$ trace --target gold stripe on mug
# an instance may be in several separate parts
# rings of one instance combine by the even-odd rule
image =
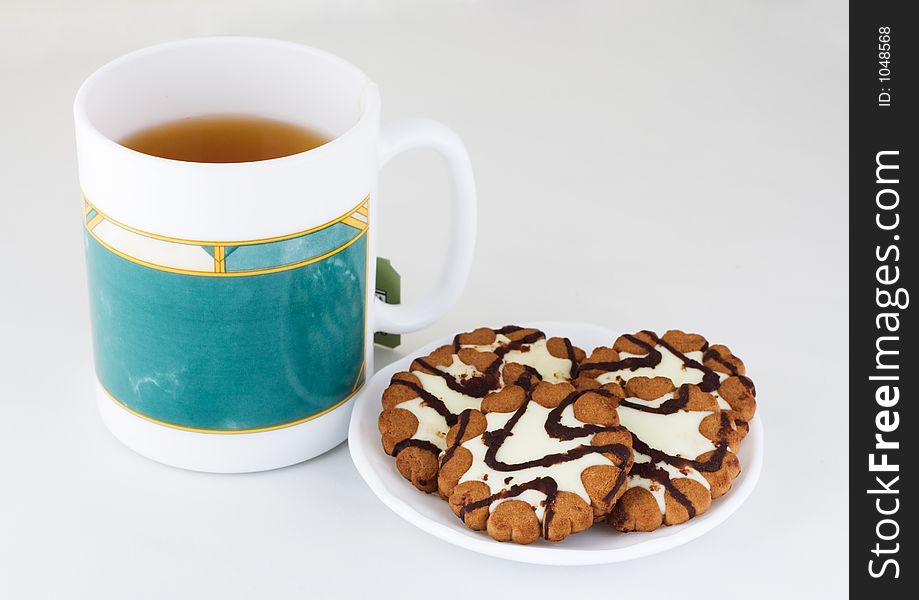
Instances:
[[[356,391],[360,383],[361,379],[361,377],[363,374],[366,362],[363,362],[358,373],[358,375],[354,385],[352,388],[352,393]],[[365,324],[366,322],[366,317],[365,319]]]
[[[92,210],[103,215],[104,219],[121,228],[145,237],[176,243],[197,246],[212,246],[216,245],[231,246],[239,246],[260,244],[286,240],[294,238],[323,229],[335,224],[356,213],[367,216],[369,209],[369,194],[364,197],[354,208],[334,219],[308,229],[288,234],[271,237],[248,240],[197,240],[167,236],[150,232],[128,225],[109,216],[98,209],[84,193],[82,197],[85,204],[84,215]]]
[[[214,258],[214,273],[221,273],[226,272],[225,265],[225,247],[221,246],[215,246],[213,258]]]
[[[369,195],[350,211],[322,225],[295,233],[255,240],[210,242],[184,239],[154,234],[126,225],[102,213],[84,196],[84,224],[88,233],[103,247],[122,258],[149,268],[175,273],[200,276],[234,277],[260,275],[299,268],[328,258],[344,250],[362,238],[368,231]],[[239,247],[260,245],[289,240],[308,235],[338,224],[346,225],[356,231],[352,237],[316,256],[308,256],[292,263],[244,269],[228,269],[227,258],[227,247],[234,251]],[[164,264],[166,258],[173,264]]]

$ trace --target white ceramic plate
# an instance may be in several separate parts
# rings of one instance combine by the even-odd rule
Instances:
[[[557,543],[540,540],[528,546],[494,541],[485,532],[469,530],[436,494],[422,494],[397,472],[394,460],[382,450],[377,422],[381,408],[380,399],[393,373],[407,369],[414,357],[423,356],[438,346],[452,342],[452,338],[444,338],[414,352],[377,372],[356,399],[349,430],[349,448],[356,467],[373,492],[391,509],[410,523],[447,542],[490,556],[528,563],[559,565],[583,565],[609,563],[633,559],[665,551],[701,536],[726,520],[750,495],[760,474],[763,456],[763,428],[758,414],[750,423],[750,429],[739,454],[742,470],[729,493],[714,501],[706,513],[681,525],[660,528],[652,532],[619,533],[601,523]],[[568,336],[574,344],[589,352],[599,345],[611,345],[619,334],[605,328],[579,323],[545,322],[528,325],[541,329],[549,336]]]

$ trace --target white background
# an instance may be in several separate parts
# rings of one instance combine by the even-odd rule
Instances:
[[[0,5],[0,178],[4,197],[0,252],[4,263],[0,304],[0,598],[41,598],[466,597],[497,594],[534,598],[565,592],[573,597],[707,598],[842,597],[847,576],[847,269],[848,19],[844,2],[390,1],[122,1],[48,2],[5,0]],[[583,319],[624,331],[678,327],[730,345],[746,362],[756,385],[767,436],[766,465],[758,488],[747,504],[723,526],[687,546],[631,563],[565,569],[500,562],[443,544],[390,513],[359,479],[344,445],[308,463],[273,472],[241,476],[201,475],[161,466],[125,450],[105,431],[95,411],[71,113],[72,97],[81,80],[99,65],[132,49],[175,38],[226,33],[278,37],[330,49],[362,67],[382,88],[385,121],[418,115],[441,119],[466,140],[476,170],[480,200],[479,242],[471,280],[460,305],[435,326],[404,338],[402,353],[442,335],[480,325],[540,319]],[[382,255],[392,257],[404,275],[405,299],[422,296],[438,266],[445,231],[444,172],[437,158],[420,153],[403,158],[383,175]]]

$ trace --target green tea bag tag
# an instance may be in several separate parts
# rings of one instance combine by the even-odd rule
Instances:
[[[376,283],[375,296],[388,304],[399,304],[401,299],[400,295],[401,279],[400,275],[393,267],[390,260],[386,258],[376,257]],[[382,332],[375,332],[374,337],[374,343],[393,349],[401,344],[401,335]]]

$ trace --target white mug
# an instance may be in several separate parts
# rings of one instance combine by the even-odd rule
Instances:
[[[216,37],[168,43],[134,52],[105,65],[86,80],[77,93],[74,106],[99,409],[106,425],[119,440],[142,455],[174,466],[212,472],[261,471],[300,462],[328,450],[345,439],[353,398],[373,369],[372,335],[376,331],[399,333],[420,329],[440,317],[457,299],[467,279],[474,246],[476,215],[474,183],[468,156],[459,138],[442,124],[416,119],[380,129],[378,87],[352,64],[325,52],[292,43],[254,38]],[[415,147],[433,148],[446,158],[452,180],[452,232],[445,264],[434,296],[415,304],[387,305],[375,297],[377,186],[379,169],[395,155]],[[155,157],[126,148],[117,141],[145,127],[186,117],[211,114],[255,115],[306,125],[329,135],[331,141],[315,149],[281,158],[243,163],[195,163]]]

